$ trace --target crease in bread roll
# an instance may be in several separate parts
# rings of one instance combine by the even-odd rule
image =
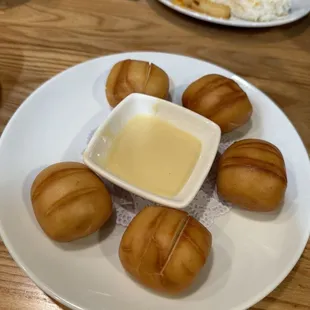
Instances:
[[[108,76],[106,84],[106,94],[109,104],[114,107],[125,98],[132,93],[142,93],[157,97],[164,100],[168,95],[169,87],[169,79],[167,74],[160,68],[153,63],[144,61],[127,59],[119,62],[114,65]]]
[[[223,133],[231,131],[245,124],[250,118],[252,114],[252,106],[246,94],[234,80],[215,74],[210,74],[202,77],[190,84],[184,92],[182,98],[183,106],[211,120],[219,125]]]
[[[148,70],[145,80],[145,82],[142,92],[146,92],[145,91],[147,87],[147,85],[151,75],[152,65],[153,64],[149,62],[148,65]]]
[[[175,249],[178,244],[183,233],[187,225],[190,218],[188,215],[186,219],[185,217],[182,222],[180,222],[179,228],[176,230],[174,238],[172,240],[172,245],[170,249],[167,257],[165,263],[160,271],[159,275],[163,276],[163,273],[168,264]]]
[[[151,244],[154,240],[154,235],[156,231],[156,230],[160,224],[163,217],[164,217],[165,213],[163,212],[162,212],[156,217],[155,217],[154,221],[154,225],[151,225],[150,229],[151,235],[143,253],[140,259],[139,259],[137,267],[135,268],[137,273],[139,274],[140,272],[140,268],[142,264],[144,258],[147,252],[148,251]],[[162,263],[161,261],[160,264]]]
[[[74,174],[83,172],[83,171],[88,168],[84,167],[77,167],[73,168],[67,169],[64,168],[58,171],[55,171],[48,175],[47,175],[39,180],[38,179],[34,182],[32,186],[31,191],[32,200],[34,200],[43,192],[45,187],[47,187],[49,183],[56,181],[58,181],[62,178],[64,178]]]
[[[267,163],[262,160],[255,159],[243,157],[242,157],[233,156],[228,159],[226,159],[225,163],[222,164],[221,168],[240,167],[240,166],[244,167],[248,167],[254,169],[261,170],[267,173],[269,173],[277,177],[282,181],[285,183],[287,182],[286,174],[284,172],[282,168],[278,167],[275,165],[268,163]]]
[[[258,139],[252,139],[248,138],[250,139],[246,139],[235,142],[235,148],[248,147],[249,147],[250,144],[251,146],[265,150],[266,147],[270,152],[273,152],[277,154],[282,158],[282,154],[278,148],[276,146],[269,142],[264,140]]]
[[[92,187],[94,188],[89,188],[77,190],[69,193],[63,197],[56,201],[52,203],[48,209],[46,210],[45,215],[48,216],[56,212],[62,207],[66,207],[66,205],[73,201],[77,199],[81,199],[82,196],[85,196],[90,195],[99,190],[98,188]]]
[[[255,211],[272,211],[279,207],[284,198],[287,185],[287,176],[285,162],[281,152],[277,147],[267,141],[256,139],[246,139],[234,143],[224,152],[219,162],[217,180],[217,189],[220,195],[226,200],[243,208]]]
[[[125,232],[120,243],[119,254],[120,260],[125,270],[141,283],[150,288],[163,292],[174,294],[178,293],[188,287],[192,282],[205,263],[209,254],[212,242],[212,238],[207,229],[185,212],[161,206],[150,206],[144,208],[131,222]]]
[[[31,199],[34,212],[36,219],[47,236],[56,241],[62,242],[66,242],[78,239],[86,236],[96,231],[108,220],[112,213],[112,200],[104,184],[97,175],[84,165],[80,163],[70,162],[65,162],[52,165],[44,169],[38,174],[31,187]]]

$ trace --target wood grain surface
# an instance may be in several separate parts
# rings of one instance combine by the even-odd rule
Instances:
[[[155,0],[94,0],[90,1],[78,0],[0,0],[0,8],[8,8],[0,12],[0,130],[1,132],[11,116],[26,97],[43,82],[69,67],[91,58],[118,52],[145,50],[169,52],[192,56],[211,61],[240,75],[261,89],[276,101],[298,130],[309,152],[310,149],[310,16],[293,24],[271,29],[241,29],[218,26],[197,21],[178,14],[161,5]],[[58,309],[62,308],[43,293],[12,260],[4,245],[0,242],[0,310],[17,310]],[[266,298],[252,308],[258,310],[310,310],[310,243],[295,268],[280,286]]]

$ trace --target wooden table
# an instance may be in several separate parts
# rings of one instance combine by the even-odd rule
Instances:
[[[142,50],[160,51],[184,54],[208,60],[224,67],[242,76],[271,96],[283,110],[294,124],[302,137],[308,150],[310,150],[310,16],[294,24],[272,29],[251,30],[222,27],[196,21],[173,12],[154,0],[34,0],[30,2],[23,0],[7,0],[13,7],[0,14],[0,80],[2,92],[0,103],[0,130],[2,130],[16,109],[29,94],[43,82],[68,67],[94,57],[125,51]],[[4,245],[0,242],[0,310],[15,310],[57,309],[61,308],[42,292],[16,265],[8,253]],[[298,264],[282,284],[271,294],[251,309],[286,310],[303,310],[310,309],[310,242]]]

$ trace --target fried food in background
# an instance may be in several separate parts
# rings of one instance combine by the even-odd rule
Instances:
[[[224,4],[215,3],[209,0],[175,0],[174,3],[178,5],[192,9],[198,12],[206,14],[210,16],[218,18],[229,19],[231,15],[231,11],[229,6]]]

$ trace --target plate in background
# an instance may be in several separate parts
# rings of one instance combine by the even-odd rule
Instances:
[[[301,255],[309,236],[310,222],[310,194],[309,187],[310,171],[309,158],[302,142],[295,129],[284,114],[271,99],[240,77],[211,63],[172,54],[139,52],[113,55],[92,60],[73,67],[56,76],[36,90],[18,109],[3,132],[0,142],[0,233],[4,242],[14,259],[36,284],[48,294],[64,304],[74,309],[105,310],[184,310],[193,309],[240,310],[247,309],[271,292],[289,273]],[[180,298],[168,298],[152,293],[133,282],[125,273],[118,259],[118,247],[124,228],[110,224],[98,232],[86,238],[66,244],[58,244],[51,241],[45,236],[35,219],[30,202],[30,187],[35,177],[42,168],[59,161],[82,161],[82,152],[85,148],[91,134],[101,123],[110,111],[104,92],[106,78],[114,63],[129,58],[153,62],[167,72],[171,80],[170,94],[174,103],[180,103],[181,95],[188,84],[205,74],[216,73],[232,78],[246,91],[253,105],[254,111],[252,119],[244,128],[234,131],[238,138],[253,137],[265,139],[277,145],[283,153],[286,163],[288,175],[288,187],[284,206],[279,212],[263,214],[236,209],[217,219],[210,230],[213,236],[213,249],[207,264],[190,290]]]
[[[292,9],[288,16],[283,17],[277,19],[273,21],[263,22],[256,22],[248,21],[233,17],[227,20],[213,17],[182,7],[173,3],[172,0],[157,0],[162,3],[168,7],[176,11],[194,18],[208,22],[224,25],[236,27],[254,28],[271,27],[283,25],[291,23],[300,19],[307,15],[310,11],[310,0],[292,0]]]

